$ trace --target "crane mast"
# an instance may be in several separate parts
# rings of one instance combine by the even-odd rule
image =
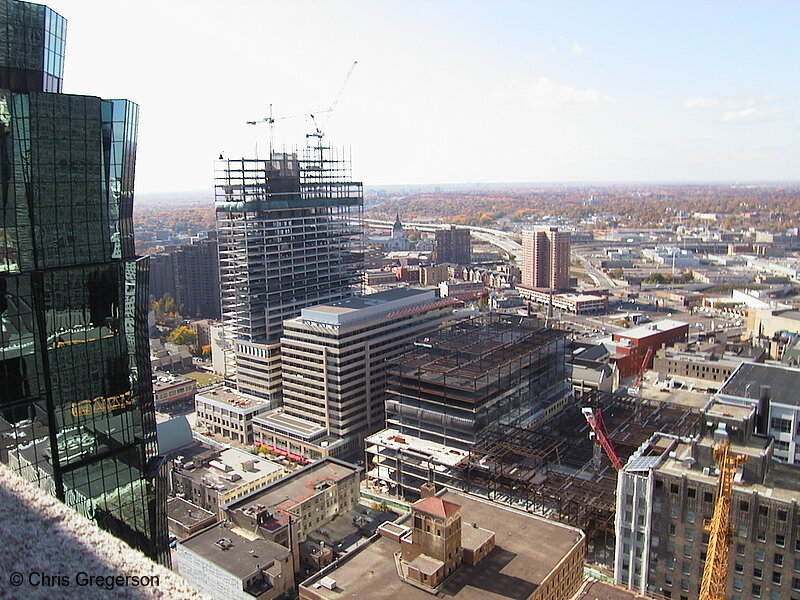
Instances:
[[[738,466],[744,463],[745,456],[730,453],[730,439],[724,438],[713,447],[714,458],[718,465],[719,475],[712,519],[704,521],[704,530],[710,534],[700,591],[699,600],[726,600],[726,590],[731,533],[729,519],[732,496],[733,482]]]

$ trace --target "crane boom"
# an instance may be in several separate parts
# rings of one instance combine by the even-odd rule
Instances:
[[[711,519],[704,522],[704,530],[710,534],[700,591],[699,600],[725,600],[731,535],[729,517],[732,500],[733,481],[738,467],[746,458],[741,455],[735,455],[730,452],[730,440],[726,437],[714,446],[714,457],[718,465],[719,473],[713,514]]]
[[[637,377],[634,383],[634,387],[640,387],[644,378],[644,374],[651,359],[654,353],[654,349],[651,345],[647,350],[647,351],[637,373]]]
[[[620,471],[623,466],[608,436],[601,409],[600,408],[584,407],[581,409],[584,416],[595,435],[596,442],[600,444],[609,458],[615,470]]]

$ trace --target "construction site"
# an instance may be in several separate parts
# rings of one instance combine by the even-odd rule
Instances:
[[[493,423],[515,424],[544,419],[547,411],[560,408],[570,397],[570,386],[566,379],[566,339],[563,331],[547,328],[537,318],[493,314],[456,323],[434,333],[415,343],[415,347],[391,367],[386,402],[387,424],[404,434],[438,442],[452,448],[468,450]]]
[[[533,429],[497,424],[470,449],[468,456],[454,467],[455,477],[453,483],[467,490],[501,502],[512,504],[583,529],[587,536],[587,556],[590,561],[608,565],[613,560],[617,470],[654,432],[666,432],[681,437],[698,433],[700,416],[689,408],[632,397],[593,391],[584,395],[555,417]],[[600,437],[589,424],[581,407],[592,407],[595,413],[601,412],[612,456],[603,450]]]
[[[398,489],[407,498],[415,498],[415,480],[423,474],[430,481],[521,508],[582,529],[587,534],[587,561],[611,567],[614,559],[614,525],[617,472],[629,457],[656,432],[665,432],[680,437],[695,435],[700,429],[700,414],[687,407],[595,391],[572,400],[559,414],[541,423],[527,426],[497,422],[485,431],[469,449],[457,451],[450,447],[387,430],[369,439],[367,452],[369,484],[390,493]],[[384,485],[388,478],[401,484],[394,487]]]

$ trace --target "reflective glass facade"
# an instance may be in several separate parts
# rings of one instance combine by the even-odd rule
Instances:
[[[14,0],[0,0],[0,89],[8,89],[16,91],[37,91],[60,92],[62,88],[62,83],[66,29],[66,20],[46,6]]]
[[[132,220],[134,171],[138,107],[131,102],[42,91],[33,85],[31,90],[0,89],[0,459],[77,510],[156,560],[168,561],[164,487],[159,473],[147,330],[148,262],[134,254]],[[0,0],[0,32],[20,26],[1,21],[9,15],[43,16],[40,40],[47,49],[48,26],[64,30],[63,19],[43,6]]]

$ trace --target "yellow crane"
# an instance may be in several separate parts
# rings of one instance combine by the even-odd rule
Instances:
[[[726,590],[731,533],[729,517],[732,500],[732,488],[737,469],[746,460],[743,455],[732,454],[730,450],[730,440],[726,437],[714,445],[713,454],[719,470],[719,475],[712,519],[704,521],[704,530],[710,534],[700,591],[699,600],[726,600]]]

